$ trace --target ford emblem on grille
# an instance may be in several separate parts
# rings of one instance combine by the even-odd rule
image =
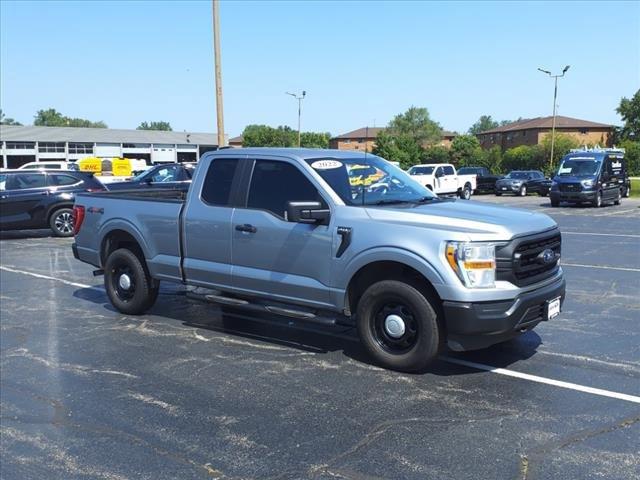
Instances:
[[[552,263],[555,259],[556,257],[555,252],[551,249],[546,249],[544,250],[538,254],[537,259],[539,263],[548,264]]]

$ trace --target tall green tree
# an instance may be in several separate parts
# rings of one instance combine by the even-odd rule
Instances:
[[[394,117],[388,125],[387,130],[389,134],[397,136],[401,135],[406,136],[414,140],[419,146],[425,146],[439,142],[442,136],[442,127],[436,122],[430,118],[428,109],[412,106],[405,112]]]
[[[376,138],[376,145],[373,150],[373,153],[389,161],[399,162],[402,169],[406,169],[420,162],[423,154],[423,148],[413,137],[407,134],[393,135],[382,129],[378,134]]]
[[[319,133],[321,132],[301,132],[301,147],[308,148],[328,148],[331,136],[329,132]]]
[[[469,128],[468,133],[472,135],[476,135],[483,132],[497,128],[500,124],[491,117],[491,115],[483,115]]]
[[[451,160],[457,167],[470,166],[476,166],[483,163],[486,154],[482,149],[479,141],[475,135],[457,135],[452,142],[450,152]]]
[[[12,118],[6,117],[6,116],[2,111],[0,108],[0,124],[5,125],[22,125],[21,123],[17,121]]]
[[[630,100],[624,97],[620,100],[620,105],[616,108],[616,112],[621,116],[624,123],[620,133],[621,139],[624,140],[631,139],[636,141],[640,141],[640,88],[633,96]]]
[[[421,158],[421,163],[450,163],[450,150],[442,146],[436,145],[434,146],[430,146],[424,149]]]
[[[172,128],[169,122],[163,121],[154,121],[148,122],[144,121],[135,129],[140,130],[147,130],[168,131],[172,131]]]
[[[70,127],[101,128],[107,128],[107,124],[101,121],[94,122],[89,120],[78,118],[73,118],[65,116],[53,108],[50,108],[46,110],[39,110],[34,117],[34,126],[47,126]]]

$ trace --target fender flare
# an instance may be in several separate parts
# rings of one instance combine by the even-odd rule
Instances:
[[[140,247],[145,258],[146,259],[151,258],[149,247],[143,236],[137,227],[133,223],[121,218],[116,218],[108,221],[100,227],[97,236],[99,239],[99,253],[101,259],[106,237],[112,232],[116,230],[121,230],[131,235],[136,241]]]

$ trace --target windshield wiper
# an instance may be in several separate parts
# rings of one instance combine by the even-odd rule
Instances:
[[[374,205],[392,205],[397,204],[412,203],[412,201],[410,200],[390,199],[386,200],[380,200],[374,203]]]

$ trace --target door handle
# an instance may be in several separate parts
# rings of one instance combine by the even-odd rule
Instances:
[[[242,225],[236,225],[235,228],[237,231],[249,233],[256,233],[258,229],[254,226],[249,224],[244,224]]]

